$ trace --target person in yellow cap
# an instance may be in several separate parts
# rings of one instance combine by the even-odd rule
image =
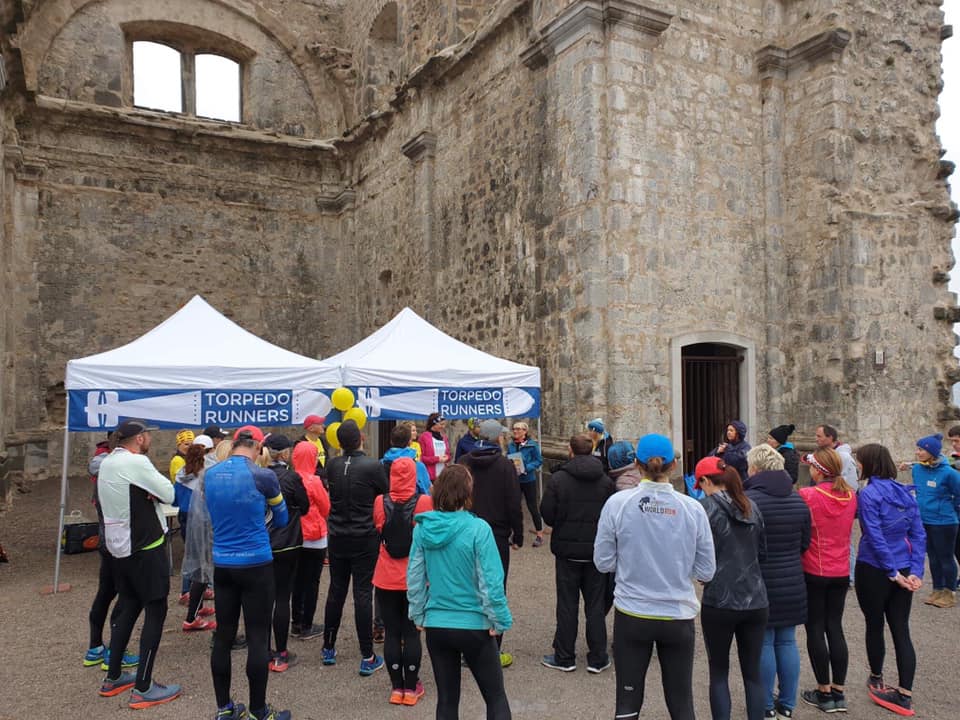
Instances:
[[[184,467],[186,460],[186,452],[193,443],[195,436],[194,431],[185,429],[177,433],[176,438],[177,447],[175,453],[170,462],[168,473],[172,484],[176,484],[176,477],[178,472]]]

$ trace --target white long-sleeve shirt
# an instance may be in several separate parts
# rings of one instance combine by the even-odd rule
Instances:
[[[649,618],[683,620],[695,618],[700,607],[693,584],[694,580],[706,582],[713,578],[716,568],[714,544],[707,514],[699,502],[675,491],[670,483],[657,483],[645,480],[635,488],[619,492],[610,497],[602,510],[594,547],[594,563],[601,572],[616,572],[615,607],[627,614]]]

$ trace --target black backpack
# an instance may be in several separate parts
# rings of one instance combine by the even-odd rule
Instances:
[[[389,556],[396,559],[402,559],[409,556],[413,535],[413,516],[416,505],[421,494],[416,492],[409,500],[398,508],[388,494],[383,496],[383,505],[385,517],[385,521],[380,534],[381,540]]]

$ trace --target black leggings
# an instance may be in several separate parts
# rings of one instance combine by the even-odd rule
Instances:
[[[89,612],[90,638],[89,648],[95,648],[103,645],[103,629],[111,603],[118,595],[114,574],[112,556],[100,552],[100,566],[97,591]],[[110,614],[111,625],[116,621],[120,612],[120,604],[118,600]]]
[[[729,720],[731,716],[731,698],[729,684],[730,650],[732,642],[736,636],[738,657],[745,690],[747,715],[747,720],[762,720],[765,714],[766,694],[760,671],[760,660],[768,614],[767,608],[752,610],[730,610],[703,605],[701,616],[702,631],[709,661],[709,692],[712,720]]]
[[[274,577],[272,564],[248,568],[214,567],[215,606],[218,623],[210,662],[217,705],[224,708],[230,701],[231,677],[231,649],[237,633],[240,614],[242,608],[248,645],[246,671],[250,691],[249,710],[259,712],[265,707],[269,657],[268,649],[272,609],[274,601]]]
[[[664,697],[671,720],[695,720],[693,701],[692,680],[695,638],[694,620],[653,620],[634,617],[615,609],[613,646],[616,677],[616,719],[623,720],[639,717],[644,699],[645,678],[655,644],[660,665]]]
[[[539,508],[537,496],[537,482],[533,481],[519,484],[521,491],[526,502],[527,507],[533,521],[535,529],[538,533],[543,531],[543,523]]]
[[[291,609],[291,593],[300,552],[299,547],[274,554],[273,564],[275,593],[273,612],[273,630],[275,649],[278,653],[287,650]]]
[[[890,581],[884,571],[862,562],[857,562],[855,569],[855,587],[857,598],[865,620],[865,636],[870,672],[875,675],[882,675],[885,653],[884,620],[889,627],[893,639],[899,678],[899,687],[911,691],[916,668],[916,656],[909,630],[909,622],[913,593]],[[909,568],[900,571],[905,577],[910,574]]]
[[[848,665],[848,650],[843,631],[843,615],[849,583],[849,577],[828,578],[805,574],[808,612],[806,625],[807,650],[817,683],[822,686],[831,685],[831,670],[832,672],[832,684],[841,687],[845,684]]]
[[[325,547],[319,549],[303,547],[300,552],[300,556],[297,566],[293,589],[291,617],[293,625],[308,628],[312,626],[317,605],[319,590],[319,583],[327,552]]]
[[[379,542],[374,538],[369,541],[346,545],[342,555],[340,548],[330,548],[330,584],[325,608],[324,631],[324,648],[330,649],[335,647],[337,636],[348,591],[352,577],[355,623],[356,630],[362,658],[369,658],[373,656],[372,621],[372,579],[379,549]]]
[[[422,657],[422,649],[419,631],[408,616],[408,602],[405,590],[388,590],[377,588],[375,596],[379,603],[381,610],[385,635],[383,655],[394,689],[415,690],[419,679],[419,674]]]
[[[504,686],[498,648],[494,638],[485,630],[471,630],[436,628],[425,628],[426,642],[434,673],[437,690],[436,720],[458,720],[461,688],[461,657],[466,663],[474,677],[486,705],[486,720],[509,720],[512,716]]]

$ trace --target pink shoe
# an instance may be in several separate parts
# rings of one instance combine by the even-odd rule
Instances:
[[[216,630],[217,626],[216,621],[209,621],[198,617],[192,622],[184,622],[181,629],[185,632],[191,632],[211,630]]]
[[[214,589],[210,588],[205,588],[203,595],[203,600],[211,601],[215,599]]]
[[[197,612],[197,617],[209,617],[215,614],[215,609],[208,607],[201,607]]]

